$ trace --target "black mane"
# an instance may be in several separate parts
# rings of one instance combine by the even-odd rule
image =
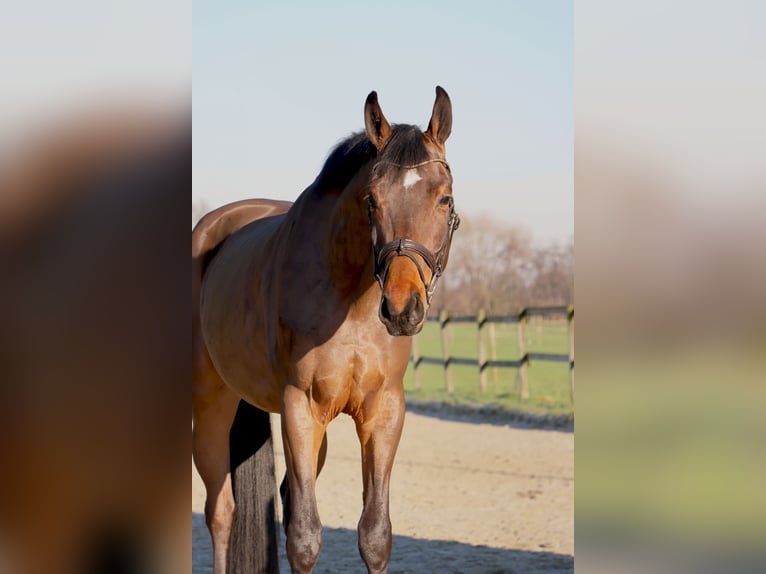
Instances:
[[[319,188],[326,191],[343,189],[351,180],[364,164],[378,157],[378,152],[364,131],[354,133],[336,146],[329,155],[316,181]],[[428,153],[424,143],[421,130],[415,125],[395,124],[392,128],[392,135],[383,150],[379,160],[401,165],[411,165],[428,159]]]

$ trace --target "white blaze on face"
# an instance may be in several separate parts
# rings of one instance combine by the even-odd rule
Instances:
[[[403,179],[403,185],[406,190],[411,187],[422,179],[415,170],[407,170],[405,175]]]

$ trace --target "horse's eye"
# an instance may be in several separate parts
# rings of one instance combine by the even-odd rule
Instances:
[[[452,202],[453,200],[451,195],[441,195],[439,199],[438,204],[444,206],[449,206]]]
[[[369,208],[373,210],[377,208],[378,206],[377,202],[373,196],[371,195],[367,195],[367,199]]]

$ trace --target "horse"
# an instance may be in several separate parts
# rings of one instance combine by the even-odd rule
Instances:
[[[287,558],[294,573],[312,572],[321,550],[321,525],[314,488],[325,459],[327,425],[342,412],[353,417],[361,448],[364,506],[358,525],[358,549],[369,573],[387,573],[392,547],[392,530],[389,512],[389,481],[405,413],[403,379],[410,357],[412,337],[422,329],[436,285],[447,264],[452,237],[459,224],[452,193],[452,177],[444,148],[452,126],[452,104],[445,90],[437,85],[435,102],[426,132],[413,125],[388,123],[374,91],[369,94],[364,105],[364,131],[352,134],[332,150],[318,176],[293,204],[257,199],[226,205],[203,217],[192,231],[193,349],[193,459],[206,488],[205,518],[213,541],[215,574],[231,571],[278,572],[272,502],[276,495],[268,413],[280,413],[287,472],[281,486]],[[235,525],[254,518],[242,516],[250,508],[264,524],[250,524],[250,540],[242,540]],[[256,456],[265,470],[240,474]],[[252,448],[234,456],[235,446],[256,441]],[[254,452],[263,445],[267,454]]]

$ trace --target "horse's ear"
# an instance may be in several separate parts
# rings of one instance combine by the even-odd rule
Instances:
[[[447,93],[441,86],[436,86],[436,98],[433,109],[431,118],[426,132],[434,141],[443,146],[451,132],[452,122],[452,108],[450,99]]]
[[[373,90],[368,96],[365,105],[365,122],[366,132],[369,138],[379,151],[383,148],[391,135],[392,131],[391,127],[383,114],[378,101],[377,93]]]

